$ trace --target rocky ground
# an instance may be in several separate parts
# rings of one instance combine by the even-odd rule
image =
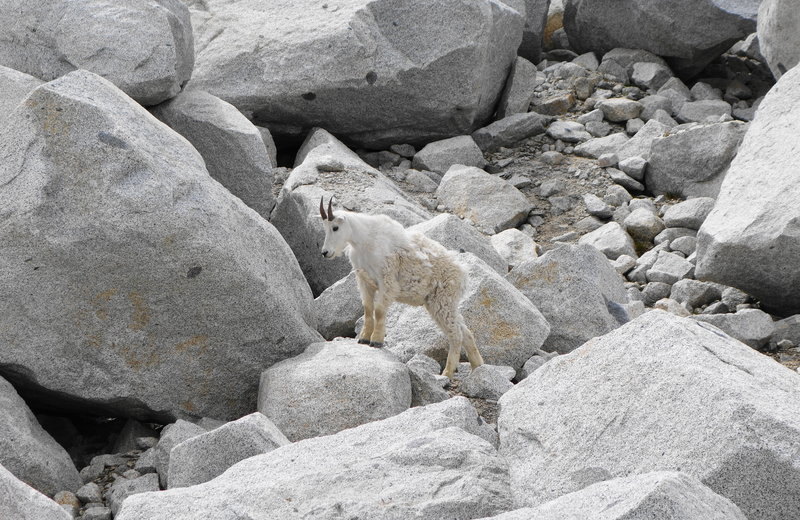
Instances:
[[[553,519],[568,518],[782,519],[799,517],[800,298],[797,191],[800,124],[799,11],[793,0],[672,2],[456,0],[419,5],[397,0],[290,1],[144,0],[122,5],[109,17],[103,3],[12,2],[0,48],[0,134],[0,287],[0,517],[18,520],[93,520],[354,518]],[[440,375],[449,344],[423,309],[395,304],[388,313],[385,348],[356,344],[363,309],[347,258],[321,259],[320,197],[341,209],[387,215],[453,250],[468,279],[460,307],[487,364],[474,368],[463,362],[452,380]]]

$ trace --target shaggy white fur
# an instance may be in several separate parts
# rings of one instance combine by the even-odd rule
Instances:
[[[473,368],[483,364],[483,360],[458,308],[465,286],[465,273],[454,257],[454,253],[421,234],[407,232],[401,224],[386,216],[339,211],[334,216],[329,204],[328,215],[320,205],[326,235],[322,253],[327,259],[346,253],[356,272],[358,285],[364,309],[364,325],[358,341],[377,347],[383,346],[385,334],[385,317],[390,305],[395,301],[415,306],[424,306],[439,327],[448,336],[449,350],[443,375],[452,378],[458,365],[462,345]]]

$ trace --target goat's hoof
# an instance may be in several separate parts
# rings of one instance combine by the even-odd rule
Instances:
[[[357,343],[362,344],[370,344],[370,340],[361,338],[363,339],[358,339]]]
[[[375,348],[381,348],[385,345],[384,344],[383,342],[379,342],[369,341],[369,346]]]

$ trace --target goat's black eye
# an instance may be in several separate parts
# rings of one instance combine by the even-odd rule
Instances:
[[[338,230],[339,229],[338,226],[334,226],[332,229],[333,232],[334,230],[334,232]]]

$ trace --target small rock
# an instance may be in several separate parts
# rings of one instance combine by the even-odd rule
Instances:
[[[486,163],[481,150],[471,136],[458,136],[426,144],[414,157],[412,163],[413,168],[419,170],[428,170],[444,174],[452,165],[457,164],[482,168]]]
[[[514,114],[528,112],[529,107],[534,95],[534,88],[543,81],[544,77],[537,72],[536,66],[524,58],[518,56],[515,60],[513,64],[503,92],[499,101],[496,116],[498,120]]]
[[[598,122],[594,121],[589,121],[585,126],[588,133],[595,137],[605,137],[610,133],[613,128],[611,125],[603,121]]]
[[[415,147],[409,144],[396,144],[389,147],[390,151],[391,151],[403,157],[411,160],[416,153]]]
[[[612,153],[608,153],[600,156],[597,161],[598,166],[603,168],[617,165],[618,161],[617,155]]]
[[[543,182],[540,186],[539,191],[539,195],[544,198],[548,198],[552,196],[556,195],[561,192],[567,187],[564,181],[560,179],[552,179]]]
[[[720,90],[704,82],[696,82],[694,86],[690,90],[691,95],[693,100],[697,101],[708,100],[722,100],[722,94]]]
[[[417,365],[407,364],[411,382],[412,396],[411,407],[424,406],[445,400],[451,396],[444,390],[441,382],[437,379],[438,375],[438,362],[437,365],[437,373],[433,373]],[[445,382],[449,382],[449,379],[445,377]]]
[[[569,211],[575,207],[575,199],[571,196],[554,196],[547,198],[551,205],[551,213],[557,216],[565,213]]]
[[[83,503],[102,502],[102,490],[98,484],[94,482],[89,482],[80,488],[76,493],[77,498]]]
[[[632,156],[619,162],[618,168],[630,177],[637,181],[642,181],[644,178],[645,171],[647,164],[647,160],[638,156]]]
[[[624,98],[615,98],[606,100],[598,104],[598,108],[602,110],[606,120],[613,122],[623,122],[637,118],[643,109],[643,105],[639,102]]]
[[[696,237],[697,231],[689,228],[666,228],[654,238],[654,243],[657,245],[665,243],[668,247],[671,241],[681,237],[687,236]]]
[[[102,506],[94,506],[96,507],[87,508],[84,512],[80,520],[112,520],[112,511],[110,508]]]
[[[528,260],[539,257],[536,250],[536,244],[532,238],[516,228],[512,228],[493,235],[490,239],[492,245],[508,264],[509,270],[518,265]]]
[[[644,191],[644,186],[639,182],[626,174],[622,171],[615,168],[606,168],[606,171],[614,182],[629,190],[641,192]]]
[[[654,308],[666,311],[671,313],[680,317],[687,317],[691,315],[690,311],[682,304],[670,298],[665,298],[658,301],[654,306]]]
[[[156,472],[156,452],[155,448],[150,448],[142,453],[134,465],[134,469],[141,474],[154,473]]]
[[[685,103],[681,108],[676,117],[679,123],[698,122],[705,122],[712,120],[715,122],[723,120],[731,120],[731,106],[726,101],[720,100],[709,99]]]
[[[746,293],[734,287],[728,287],[722,290],[721,300],[729,309],[734,310],[740,305],[747,303],[751,300],[750,296]]]
[[[651,211],[648,209],[640,207],[635,209],[627,216],[623,222],[623,226],[633,239],[639,241],[649,243],[665,228],[663,221]]]
[[[697,197],[681,202],[670,207],[666,212],[664,216],[664,222],[668,228],[686,228],[698,230],[715,205],[715,199],[708,197]]]
[[[619,274],[624,275],[636,266],[636,259],[631,256],[627,255],[620,255],[616,260],[612,261],[612,265]]]
[[[602,122],[604,118],[604,114],[602,110],[598,109],[593,109],[593,110],[582,115],[577,118],[577,122],[585,125],[590,122]]]
[[[673,240],[669,241],[669,247],[671,250],[680,252],[686,255],[687,257],[693,254],[696,250],[697,239],[695,237],[687,236],[679,237]]]
[[[657,302],[670,296],[671,288],[669,284],[661,282],[649,282],[642,291],[642,300],[646,306],[653,306]]]
[[[637,256],[635,250],[633,241],[631,238],[617,222],[610,222],[600,228],[585,235],[580,238],[579,243],[592,245],[612,260],[616,260],[619,256],[624,254],[633,257]]]
[[[721,292],[718,285],[691,279],[684,279],[678,281],[672,285],[669,297],[681,303],[685,303],[690,308],[695,309],[709,304],[721,298]]]
[[[604,196],[603,200],[612,206],[617,207],[625,205],[632,200],[632,197],[628,191],[623,187],[619,185],[613,185],[608,187]]]
[[[606,153],[615,153],[628,142],[629,138],[623,132],[619,132],[603,137],[599,137],[580,144],[575,147],[575,154],[582,157],[597,158]]]
[[[557,165],[562,163],[564,159],[564,155],[559,152],[553,151],[548,151],[543,153],[539,157],[540,161],[546,164],[553,165]]]
[[[472,133],[472,138],[481,150],[488,153],[513,144],[532,136],[544,133],[548,123],[553,119],[530,111],[529,113],[515,114],[496,121]]]
[[[583,199],[587,212],[591,215],[603,219],[607,219],[611,218],[613,211],[612,207],[595,195],[590,193],[588,193],[583,195]]]
[[[484,364],[471,371],[461,383],[460,389],[467,396],[472,397],[495,400],[499,399],[504,393],[511,389],[514,385],[510,382],[504,367],[500,367],[493,365]]]
[[[626,126],[626,133],[629,135],[635,135],[644,127],[645,123],[642,119],[636,118],[627,121]]]
[[[775,325],[770,315],[758,309],[745,309],[732,314],[697,315],[692,317],[693,319],[706,322],[716,326],[729,335],[757,350],[767,345],[775,329]]]
[[[130,496],[135,494],[154,491],[159,491],[159,477],[155,474],[148,474],[132,480],[124,479],[118,479],[111,487],[107,495],[107,499],[113,515],[116,515],[121,507],[124,500]]]
[[[592,138],[592,135],[587,132],[582,124],[572,121],[555,121],[547,128],[547,135],[554,139],[560,140],[566,142],[570,142],[577,143],[586,141]]]
[[[559,354],[555,352],[547,352],[537,349],[537,352],[527,361],[520,370],[517,375],[518,380],[520,381],[526,378],[537,369],[542,366],[548,361]]]
[[[570,93],[566,94],[561,94],[548,97],[540,101],[534,99],[531,109],[532,112],[548,116],[558,116],[566,113],[575,105],[575,98],[573,94]]]
[[[684,278],[688,277],[694,270],[694,266],[683,258],[671,253],[664,251],[659,251],[656,261],[653,265],[647,272],[647,280],[651,282],[663,282],[671,285]]]

